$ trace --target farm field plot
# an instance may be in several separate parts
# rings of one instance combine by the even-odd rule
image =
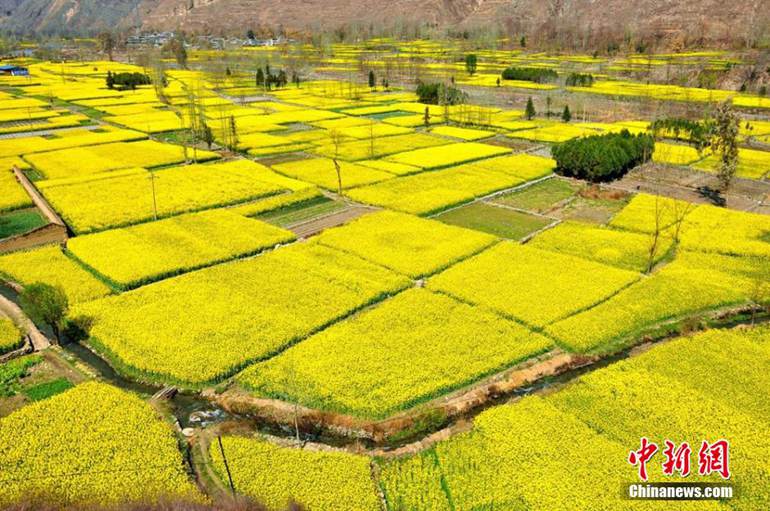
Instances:
[[[156,207],[159,218],[187,212],[229,205],[274,195],[287,190],[303,188],[303,184],[276,174],[260,164],[244,160],[234,160],[220,163],[203,164],[169,168],[153,172],[142,172],[91,181],[83,181],[44,188],[43,193],[74,231],[80,234],[123,226],[154,219]],[[89,201],[84,204],[84,197],[90,197]]]
[[[714,255],[706,260],[690,257],[685,254],[656,273],[637,282],[599,305],[549,326],[547,331],[572,351],[599,351],[617,345],[662,321],[679,318],[706,310],[738,304],[745,303],[751,290],[752,280],[743,275],[730,272],[729,264],[736,262],[726,257],[721,262],[722,268],[713,267],[708,261],[714,261]]]
[[[543,228],[554,221],[550,219],[481,202],[477,202],[447,211],[438,215],[434,218],[448,224],[484,232],[504,238],[518,240]]]
[[[165,144],[150,140],[136,142],[103,144],[28,155],[24,158],[48,179],[57,179],[77,177],[125,168],[140,167],[149,168],[183,162],[186,158],[184,147],[170,144]],[[206,151],[197,151],[196,157],[199,162],[215,159],[219,157],[217,153]],[[192,151],[188,157],[192,159]]]
[[[743,148],[739,148],[738,155],[738,164],[736,176],[751,179],[761,179],[770,173],[770,151],[763,151]],[[709,156],[693,165],[693,167],[708,172],[713,173],[717,172],[720,163],[718,155],[709,155]]]
[[[473,430],[450,439],[419,455],[382,463],[382,481],[387,499],[397,509],[431,510],[451,508],[446,495],[451,495],[456,509],[507,508],[524,504],[530,509],[555,509],[568,500],[587,510],[614,509],[621,505],[616,488],[635,476],[635,469],[626,462],[629,446],[637,445],[643,435],[659,445],[672,436],[692,443],[730,437],[731,447],[743,455],[733,468],[733,475],[747,487],[759,489],[746,499],[733,500],[730,507],[740,510],[766,507],[770,495],[760,481],[767,475],[767,465],[763,462],[766,446],[759,438],[767,408],[755,398],[755,390],[768,387],[767,371],[757,370],[759,360],[767,360],[767,352],[760,354],[750,333],[713,331],[690,338],[680,338],[628,360],[597,371],[546,397],[527,397],[515,404],[497,407],[476,417]],[[693,374],[709,374],[714,366],[724,367],[719,376],[724,394]],[[693,509],[723,509],[721,503],[699,502]],[[647,465],[654,479],[661,477],[660,466]],[[653,509],[671,508],[670,502],[643,507]],[[740,358],[732,364],[726,360],[735,349]],[[581,446],[579,452],[569,448],[577,441]],[[768,333],[766,328],[758,329],[759,338]],[[673,390],[682,401],[670,399]],[[759,357],[757,361],[751,361],[751,353]],[[595,494],[598,483],[603,489]]]
[[[337,147],[333,144],[322,145],[312,150],[315,154],[331,158],[337,157],[347,161],[353,161],[378,158],[392,154],[424,148],[449,144],[451,140],[422,133],[376,138],[372,147],[371,140],[359,140],[340,143]]]
[[[239,376],[239,381],[262,395],[282,398],[316,408],[326,409],[372,418],[384,418],[399,410],[440,395],[547,350],[551,344],[549,340],[487,310],[462,303],[449,297],[421,289],[410,289],[375,307],[333,326],[293,347],[274,359],[251,367]]]
[[[38,248],[0,255],[0,277],[20,284],[25,285],[41,282],[62,287],[71,303],[83,302],[104,296],[110,293],[110,289],[75,262],[64,254],[58,246],[49,245]]]
[[[465,128],[450,126],[439,126],[430,130],[431,133],[435,134],[468,141],[474,141],[492,137],[496,134],[496,132],[487,130]]]
[[[362,160],[357,162],[358,164],[397,175],[406,175],[421,172],[422,168],[411,165],[384,160]]]
[[[655,195],[637,194],[618,214],[614,216],[609,224],[612,227],[645,233],[653,233],[657,227],[662,230],[671,227],[676,223],[684,221],[696,206],[687,202]]]
[[[382,211],[362,217],[344,226],[325,231],[318,238],[318,242],[336,249],[348,252],[413,278],[418,278],[432,274],[497,242],[493,237],[467,230],[441,224],[432,220],[424,219],[401,213]]]
[[[558,125],[539,127],[532,129],[517,130],[507,135],[511,137],[544,142],[563,142],[577,137],[595,135],[601,132],[591,127],[582,126],[578,124],[556,124]]]
[[[522,183],[523,179],[486,172],[467,167],[457,167],[449,169],[403,177],[376,184],[347,191],[346,194],[353,199],[369,204],[420,215],[435,213],[453,206],[464,203],[498,190],[512,187]]]
[[[529,245],[535,247],[576,256],[625,269],[641,272],[646,271],[648,267],[666,256],[673,242],[671,236],[664,235],[658,240],[651,258],[650,253],[653,241],[650,235],[610,229],[583,223],[570,221],[561,224],[536,236]]]
[[[169,276],[227,260],[255,253],[272,246],[293,240],[293,233],[222,209],[197,213],[188,214],[154,222],[69,239],[67,250],[80,261],[120,288],[130,288]]]
[[[657,142],[655,145],[655,150],[653,154],[653,160],[656,162],[674,165],[687,165],[702,159],[705,155],[700,155],[695,148],[687,145],[681,145]]]
[[[322,195],[320,195],[312,199],[294,202],[283,207],[255,215],[252,217],[261,220],[283,228],[290,228],[346,210],[349,204],[341,201],[328,198]]]
[[[367,457],[343,452],[317,451],[280,447],[260,438],[226,436],[221,439],[237,491],[261,501],[271,509],[284,509],[291,501],[312,503],[312,509],[320,511],[380,511],[380,504],[370,472],[370,461]],[[216,471],[223,481],[227,480],[226,471],[220,449],[213,444],[209,451]]]
[[[15,349],[22,345],[22,333],[11,320],[0,316],[0,354],[2,354]]]
[[[24,498],[46,496],[59,505],[78,504],[105,504],[163,497],[183,497],[199,501],[204,500],[187,475],[172,429],[159,418],[149,405],[133,395],[102,383],[86,383],[46,400],[28,406],[0,420],[0,441],[4,447],[0,455],[0,463],[3,467],[3,491],[0,495],[0,505],[4,506]]]
[[[767,236],[770,231],[770,217],[765,215],[733,211],[722,208],[706,205],[701,205],[691,210],[682,222],[681,231],[681,243],[683,247],[693,250],[739,256],[770,257],[770,241]]]
[[[515,155],[475,162],[441,170],[406,176],[380,183],[348,191],[347,195],[354,199],[366,203],[415,214],[424,215],[438,212],[506,188],[510,188],[551,172],[550,159],[524,155]]]
[[[332,159],[324,158],[311,158],[273,165],[272,168],[278,172],[293,178],[312,183],[327,189],[336,191],[338,187],[338,176]],[[339,162],[342,188],[346,189],[391,179],[393,175],[386,172],[373,169],[355,163]]]
[[[394,155],[387,158],[388,161],[419,167],[425,169],[440,168],[508,153],[511,151],[507,148],[471,142],[466,142],[436,147],[419,149]]]
[[[55,136],[42,137],[38,136],[11,138],[0,140],[0,157],[18,156],[24,154],[48,151],[106,143],[136,140],[146,138],[145,134],[134,131],[104,126],[97,129],[76,129],[65,131],[58,131]]]
[[[448,293],[470,303],[486,306],[531,325],[542,326],[580,311],[606,299],[640,278],[637,273],[619,269],[571,256],[504,242],[450,268],[429,281],[428,288]],[[551,268],[571,268],[569,273],[554,273]]]
[[[36,209],[22,209],[16,210],[3,214],[0,213],[0,239],[27,232],[47,224],[47,222]]]
[[[492,201],[516,208],[542,213],[547,211],[559,204],[574,196],[578,190],[580,185],[561,179],[550,179],[523,189],[495,197]]]
[[[6,160],[0,167],[0,212],[9,211],[26,207],[31,206],[32,202],[30,197],[17,180],[11,169],[16,162]]]
[[[182,129],[186,126],[186,121],[181,118],[175,113],[171,111],[159,111],[155,112],[145,112],[136,114],[109,116],[104,117],[105,121],[121,125],[131,129],[147,133],[158,133]]]
[[[95,318],[91,342],[101,351],[105,351],[125,371],[188,384],[201,384],[233,373],[251,361],[266,357],[331,322],[408,285],[408,279],[352,255],[309,242],[280,249],[253,259],[223,264],[159,282],[113,297],[83,305],[77,311]],[[196,310],[195,318],[187,316],[187,311]]]
[[[289,192],[229,208],[229,210],[248,217],[254,217],[265,214],[277,213],[283,210],[299,206],[304,203],[325,198],[320,189],[308,184],[307,187],[300,188]]]

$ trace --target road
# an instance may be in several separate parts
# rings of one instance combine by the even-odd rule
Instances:
[[[50,346],[50,341],[37,327],[31,320],[21,309],[17,304],[4,296],[0,293],[0,313],[5,316],[13,320],[15,324],[25,331],[29,335],[34,351],[40,351]]]

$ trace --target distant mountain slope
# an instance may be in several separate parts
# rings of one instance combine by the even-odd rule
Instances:
[[[767,22],[770,15],[766,0],[744,0],[736,2],[721,0],[0,0],[0,29],[18,32],[96,32],[109,28],[178,29],[199,32],[243,34],[250,28],[282,26],[292,31],[318,27],[333,28],[347,23],[390,24],[399,21],[423,21],[440,25],[481,26],[493,24],[508,28],[511,33],[539,33],[549,37],[583,37],[606,33],[617,35],[642,33],[667,37],[676,34],[707,40],[720,40],[739,34],[756,36],[767,30]]]
[[[0,0],[0,29],[20,33],[58,33],[69,34],[92,33],[108,29],[137,26],[141,26],[141,16],[137,9],[143,0]]]

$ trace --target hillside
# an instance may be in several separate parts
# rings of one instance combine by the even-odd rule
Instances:
[[[336,27],[343,24],[357,23],[374,25],[421,21],[442,26],[488,26],[493,23],[512,33],[534,34],[550,39],[557,36],[567,39],[593,38],[603,35],[645,34],[654,37],[718,41],[732,38],[757,39],[766,28],[769,17],[760,0],[726,2],[719,0],[675,1],[647,0],[389,0],[374,2],[357,0],[183,0],[0,0],[0,29],[24,33],[56,32],[63,33],[95,32],[107,28],[178,29],[197,32],[241,34],[250,28],[282,26],[290,31]]]

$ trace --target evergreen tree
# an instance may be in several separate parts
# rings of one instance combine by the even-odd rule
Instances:
[[[108,71],[106,79],[106,84],[109,89],[113,89],[114,87],[114,78],[111,71]]]
[[[477,67],[477,55],[473,54],[468,54],[465,58],[465,66],[468,73],[471,76],[475,74]]]
[[[562,115],[562,118],[563,122],[570,122],[572,117],[571,112],[568,105],[565,105]]]
[[[265,78],[263,70],[259,68],[256,73],[256,86],[259,87],[263,87],[265,84]]]
[[[532,120],[535,117],[536,113],[535,107],[531,97],[529,97],[527,102],[525,110],[525,116],[528,120]]]
[[[368,84],[371,89],[374,89],[376,86],[376,78],[373,70],[370,70],[368,76]]]

